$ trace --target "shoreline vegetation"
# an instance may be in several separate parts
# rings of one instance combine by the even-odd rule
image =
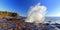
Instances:
[[[15,12],[10,12],[4,11],[0,11],[0,19],[5,18],[15,17],[19,16],[19,14]]]

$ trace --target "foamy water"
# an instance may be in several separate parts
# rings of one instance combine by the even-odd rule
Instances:
[[[26,22],[35,23],[43,23],[43,22],[45,18],[44,19],[46,12],[47,8],[39,3],[34,6],[30,6],[32,7],[28,10],[31,10],[28,12],[28,16],[26,20]]]

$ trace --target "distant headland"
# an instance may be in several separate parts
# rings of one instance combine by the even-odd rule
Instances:
[[[15,17],[19,16],[19,14],[15,12],[10,12],[4,11],[0,11],[0,19],[4,17],[4,18]]]

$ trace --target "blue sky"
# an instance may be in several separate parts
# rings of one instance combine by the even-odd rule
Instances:
[[[22,16],[27,16],[27,12],[29,11],[30,6],[33,6],[37,4],[37,3],[41,3],[41,5],[43,5],[47,7],[47,12],[46,16],[60,16],[60,0],[0,0],[0,11],[5,11],[16,12]]]

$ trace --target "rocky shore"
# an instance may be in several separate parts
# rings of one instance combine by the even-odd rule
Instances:
[[[29,23],[25,22],[25,19],[27,18],[23,17],[13,17],[11,18],[5,18],[1,20],[0,21],[0,30],[58,30],[59,29],[60,30],[59,28],[58,28],[54,25],[52,25],[48,23],[44,24],[40,23],[38,28],[34,23]]]

